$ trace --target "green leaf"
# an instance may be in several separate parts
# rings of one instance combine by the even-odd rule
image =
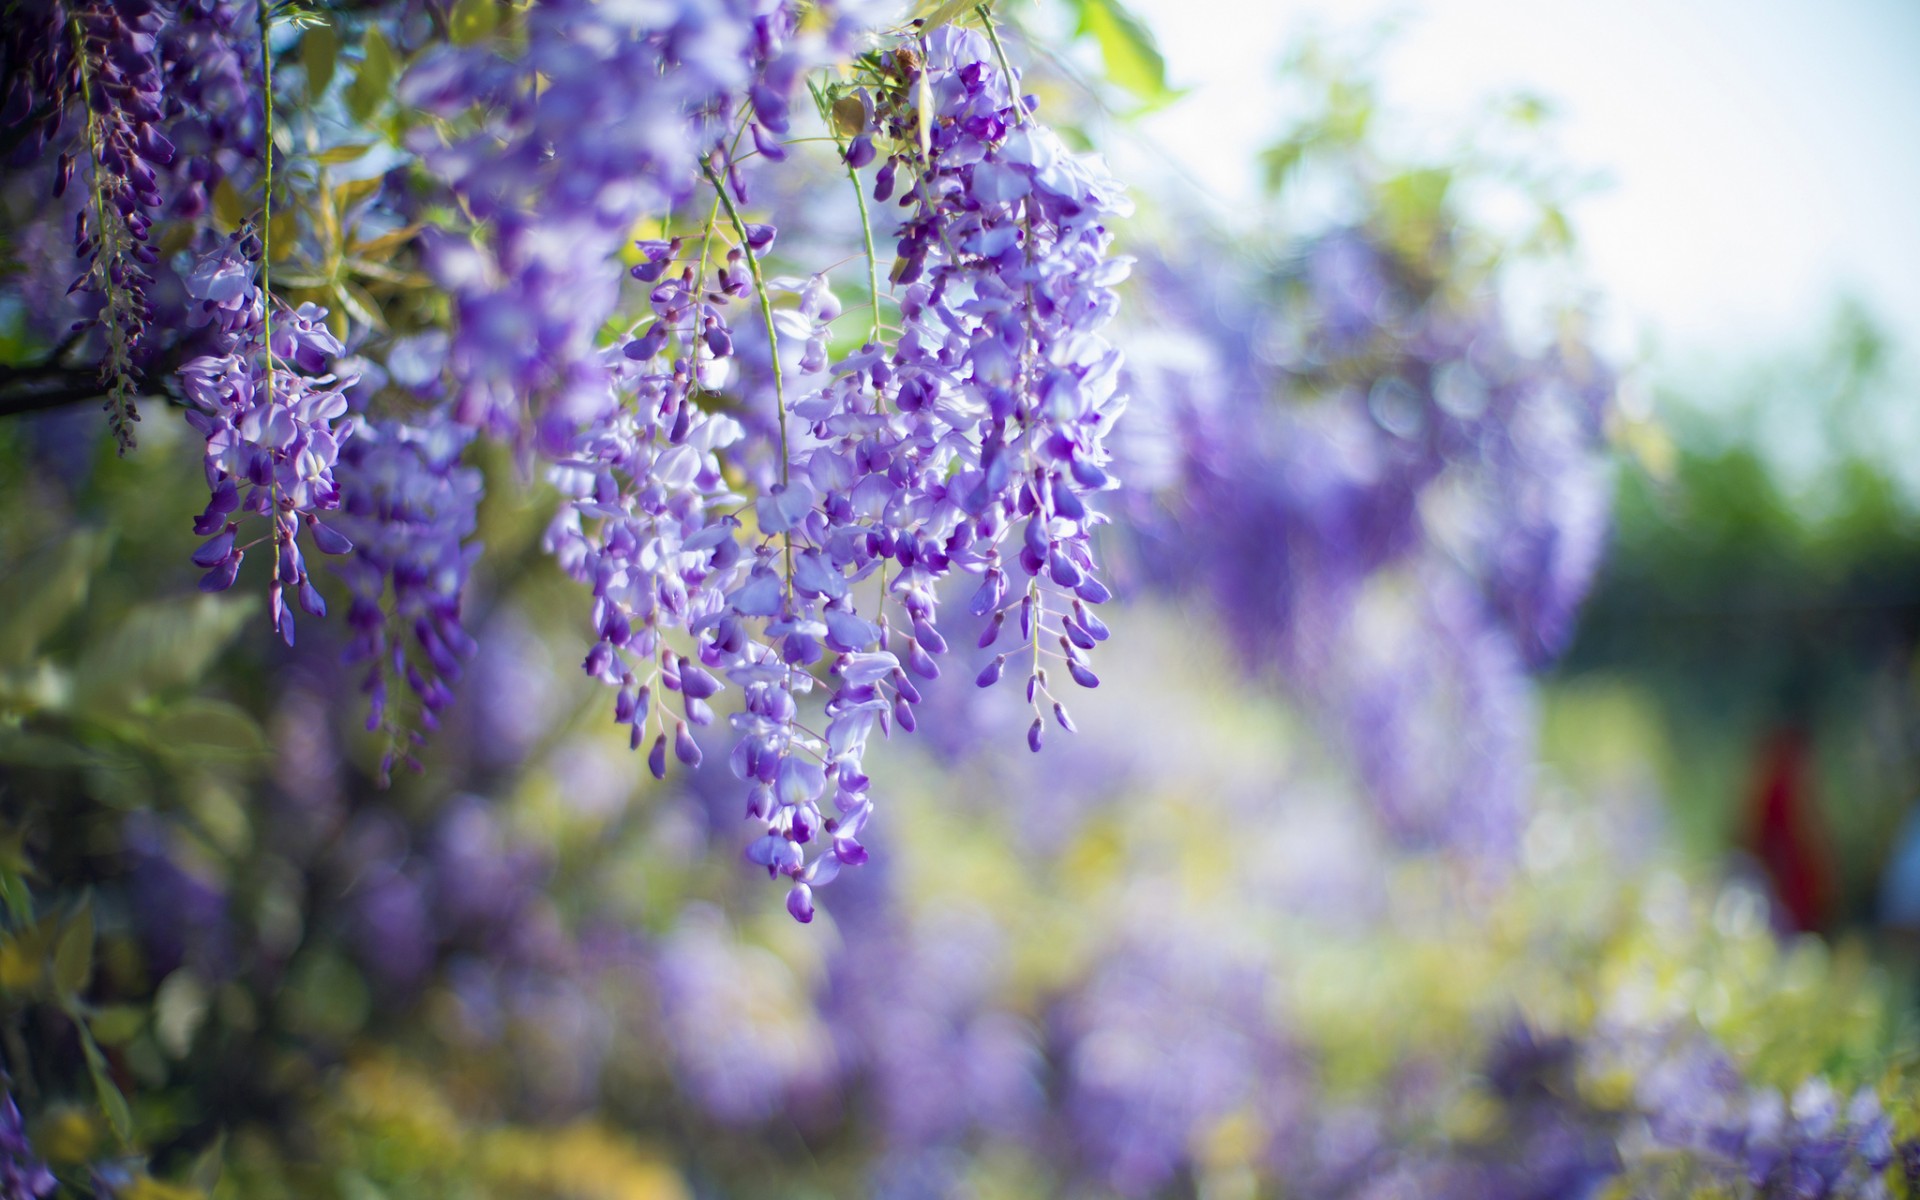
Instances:
[[[325,23],[325,16],[300,0],[281,0],[270,8],[270,23],[275,24],[288,24],[303,30],[310,30]]]
[[[54,959],[54,980],[57,991],[63,996],[76,996],[84,990],[92,975],[95,937],[95,928],[89,900],[83,899],[75,913],[65,925],[56,944]]]
[[[277,1001],[281,1020],[292,1031],[343,1043],[362,1028],[371,1013],[371,994],[363,977],[347,959],[324,949],[309,949],[294,961]]]
[[[22,733],[0,732],[0,764],[46,770],[78,770],[88,766],[94,761],[95,755],[90,749],[70,739],[43,733]]]
[[[107,1045],[119,1045],[131,1040],[143,1029],[147,1021],[147,1011],[143,1006],[124,1004],[104,1007],[94,1011],[87,1019],[96,1040]]]
[[[1184,93],[1168,88],[1165,61],[1150,30],[1118,0],[1078,0],[1079,18],[1077,33],[1093,36],[1100,48],[1107,79],[1136,96],[1148,107],[1159,107],[1179,98]]]
[[[193,1041],[209,1011],[210,997],[206,984],[189,968],[181,968],[168,975],[155,993],[153,1022],[157,1038],[163,1050],[175,1059],[185,1059],[192,1048]]]
[[[1261,165],[1263,182],[1267,192],[1279,193],[1308,150],[1308,140],[1295,136],[1287,138],[1260,153],[1258,159]]]
[[[376,176],[371,178],[343,181],[332,188],[331,197],[337,211],[344,214],[377,193],[383,184],[383,178]],[[417,230],[418,226],[410,226],[408,235]]]
[[[131,1141],[133,1130],[132,1114],[125,1098],[111,1077],[105,1057],[86,1023],[82,1022],[77,1025],[89,1072],[100,1103],[116,1135],[123,1144]]]
[[[339,35],[330,23],[323,23],[308,29],[301,41],[300,48],[302,63],[306,73],[306,90],[310,100],[317,101],[324,95],[335,73],[340,45]]]
[[[162,690],[196,682],[239,632],[257,606],[255,598],[202,595],[190,599],[163,601],[136,608],[112,632],[91,641],[75,673],[75,711],[102,715],[128,711],[139,700]]]
[[[387,328],[378,301],[363,287],[349,280],[336,280],[333,294],[341,309],[355,320],[377,331],[383,331]]]
[[[378,26],[369,26],[363,42],[363,59],[353,81],[346,90],[344,100],[350,115],[362,122],[369,120],[389,96],[396,71],[396,61],[390,45]]]
[[[865,130],[865,107],[857,96],[845,96],[833,102],[831,109],[831,116],[836,132],[845,137],[855,137]]]
[[[237,229],[249,219],[253,209],[224,175],[215,187],[212,198],[214,214],[223,229],[231,231]]]
[[[372,143],[352,143],[335,146],[321,151],[312,156],[312,161],[324,165],[335,165],[354,162],[374,148]]]
[[[90,577],[104,558],[108,540],[92,532],[81,532],[8,566],[6,577],[0,581],[0,647],[0,666],[18,666],[29,660],[44,639],[85,603]]]
[[[46,958],[57,936],[56,915],[49,913],[38,921],[0,935],[0,993],[22,996],[39,995],[44,991]]]
[[[4,898],[9,917],[15,924],[26,924],[32,921],[32,897],[22,873],[0,872],[0,898]]]
[[[954,21],[977,6],[981,0],[944,0],[933,6],[921,16],[921,33],[930,32]],[[922,8],[929,7],[923,3]]]
[[[457,0],[449,17],[449,31],[452,41],[457,45],[470,45],[483,40],[491,35],[498,26],[499,10],[495,0]]]
[[[152,720],[149,737],[155,749],[184,762],[245,762],[265,756],[269,743],[260,727],[246,711],[232,704],[214,699],[191,698],[169,705]]]
[[[223,1172],[226,1133],[223,1129],[206,1148],[197,1156],[185,1175],[185,1181],[203,1195],[212,1196],[221,1179]]]

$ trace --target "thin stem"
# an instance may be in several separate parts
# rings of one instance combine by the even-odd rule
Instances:
[[[263,334],[266,347],[265,370],[270,405],[274,396],[274,366],[271,345],[271,322],[272,300],[270,272],[272,255],[271,237],[274,133],[274,98],[272,72],[273,58],[270,35],[271,25],[270,0],[260,0],[257,5],[263,66],[264,112],[263,164],[262,243],[261,286],[263,304]]]
[[[872,315],[872,327],[873,341],[879,343],[882,339],[877,263],[877,258],[866,197],[857,172],[851,164],[847,164],[846,171],[855,193],[863,235],[865,255],[868,267],[868,278]],[[845,157],[845,147],[841,147],[843,161]]]
[[[88,176],[94,216],[94,254],[89,273],[97,283],[103,303],[102,320],[109,348],[101,372],[108,385],[107,409],[120,454],[124,455],[134,442],[128,423],[139,419],[133,402],[132,365],[126,330],[127,298],[113,278],[113,268],[123,255],[130,236],[122,215],[109,209],[100,166],[106,142],[94,104],[94,81],[85,32],[77,15],[69,18],[87,123]]]
[[[1004,48],[998,36],[990,5],[986,3],[976,5],[976,11],[981,18],[988,38],[996,54],[1006,81],[1014,109],[1023,125],[1031,119],[1019,90],[1017,78]]]
[[[269,411],[277,401],[274,356],[272,346],[271,238],[274,136],[274,94],[272,77],[273,57],[271,42],[270,0],[258,0],[257,6],[263,67],[264,113],[261,284],[264,373]],[[275,589],[278,585],[281,552],[280,544],[281,520],[278,475],[276,471],[272,491],[274,512],[272,518]],[[280,627],[281,613],[277,610],[272,614],[276,628]]]
[[[1013,67],[999,38],[989,5],[982,2],[976,7],[1000,64],[1013,107],[1021,124],[1027,123],[1030,119]],[[1027,311],[1027,332],[1022,349],[1023,375],[1032,367],[1034,312],[1032,273],[1034,246],[1034,222],[1030,200],[1022,208],[1025,237],[1025,256],[1028,268],[1025,295]],[[1028,598],[1032,608],[1031,670],[1037,679],[1042,651],[1040,640],[1046,614],[1044,596],[1037,574],[1029,583]],[[1032,437],[1026,436],[1023,454],[1029,474],[1032,469]],[[1047,515],[1043,510],[1035,518],[1045,520]],[[1036,699],[1033,710],[1040,716],[1039,705]]]
[[[702,168],[716,193],[740,241],[740,247],[747,262],[767,332],[776,399],[781,458],[781,483],[788,483],[788,441],[783,376],[779,358],[778,340],[770,297],[765,285],[757,257],[750,244],[745,224],[723,182],[714,170],[710,159],[702,159]]]
[[[752,248],[746,227],[723,181],[714,170],[710,158],[702,158],[702,168],[715,190],[739,239],[739,247],[747,262],[767,333],[771,368],[775,391],[780,450],[780,478],[783,489],[789,482],[789,446],[782,370],[770,296],[766,288],[756,254]],[[794,557],[791,528],[782,533],[787,603],[791,606],[794,592]]]

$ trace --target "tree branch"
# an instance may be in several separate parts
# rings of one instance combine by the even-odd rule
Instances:
[[[0,367],[0,418],[46,411],[85,401],[105,401],[108,393],[97,364],[70,365],[61,361],[64,355],[58,350],[45,361],[30,366]],[[160,385],[175,371],[174,355],[169,355],[133,377],[140,400],[176,402]]]

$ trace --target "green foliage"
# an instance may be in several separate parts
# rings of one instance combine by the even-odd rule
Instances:
[[[1128,92],[1141,102],[1143,111],[1150,111],[1174,102],[1186,93],[1168,86],[1165,60],[1150,29],[1118,0],[1073,0],[1077,16],[1076,34],[1093,38],[1100,50],[1107,80]]]
[[[305,84],[308,101],[315,104],[324,96],[334,76],[341,47],[339,34],[332,23],[323,20],[307,29],[300,42],[300,59],[306,74]]]
[[[492,35],[500,25],[500,6],[497,0],[457,0],[448,19],[450,36],[456,45],[471,45],[484,40]]]
[[[0,623],[0,668],[16,670],[31,661],[35,651],[63,623],[79,612],[86,600],[88,584],[110,550],[110,542],[92,531],[78,531],[73,535],[15,560],[4,578],[0,578],[0,612],[6,613],[6,620]]]
[[[362,59],[343,97],[348,112],[357,122],[368,123],[391,96],[392,85],[398,74],[398,61],[385,35],[378,26],[369,26],[362,39]]]
[[[1659,712],[1670,744],[1657,752],[1680,827],[1694,851],[1710,856],[1747,837],[1758,746],[1777,729],[1798,728],[1813,740],[1820,821],[1830,835],[1842,892],[1836,918],[1849,921],[1870,917],[1877,876],[1920,763],[1907,748],[1920,727],[1920,697],[1911,686],[1912,654],[1920,628],[1920,502],[1890,441],[1871,436],[1875,413],[1907,404],[1885,373],[1885,342],[1856,309],[1842,309],[1819,347],[1780,355],[1730,379],[1707,374],[1659,389],[1651,413],[1624,421],[1613,547],[1562,674],[1581,685],[1614,680]]]

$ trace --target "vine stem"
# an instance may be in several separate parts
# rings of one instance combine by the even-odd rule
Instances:
[[[110,374],[107,408],[120,453],[124,455],[131,445],[131,434],[124,424],[129,418],[137,420],[127,381],[130,361],[125,328],[116,310],[124,301],[113,281],[111,267],[123,251],[127,234],[123,220],[117,222],[110,217],[100,166],[105,140],[94,104],[94,81],[85,32],[77,15],[68,18],[87,121],[88,181],[93,207],[95,247],[90,274],[97,279],[105,305],[103,319],[109,350],[102,374]]]
[[[723,181],[716,173],[709,158],[702,158],[702,168],[717,194],[739,239],[740,247],[748,265],[768,337],[771,369],[774,382],[780,447],[780,475],[783,488],[789,483],[789,446],[782,370],[779,359],[779,348],[770,296],[765,285],[758,259],[751,245],[745,225]],[[791,529],[782,532],[784,557],[786,601],[791,611],[794,595],[794,559]],[[787,690],[791,693],[793,669],[789,664]],[[787,722],[790,738],[794,722],[791,716]]]
[[[979,3],[975,8],[998,60],[1008,89],[1011,102],[1020,124],[1032,121],[1019,87],[1018,78],[998,34],[989,3]],[[1028,332],[1022,347],[1023,369],[1031,370],[1035,317],[1032,275],[1034,248],[1034,214],[1030,196],[1022,208],[1028,278],[1025,284]],[[1037,574],[1028,584],[1028,601],[1032,607],[1031,671],[1036,678],[1040,675],[1041,639],[1046,613],[1044,593],[1040,586],[1040,578]],[[1023,431],[1023,457],[1029,474],[1033,471],[1031,431]],[[1036,716],[1041,716],[1037,697],[1033,705]]]
[[[740,242],[740,247],[748,265],[768,337],[771,369],[774,382],[780,450],[780,478],[783,489],[789,482],[789,448],[782,368],[779,359],[779,346],[770,295],[766,287],[757,257],[750,243],[745,224],[722,180],[715,171],[709,158],[702,158],[702,169],[713,186]],[[788,603],[792,604],[793,592],[794,560],[791,529],[782,532],[785,567],[785,579]]]
[[[872,309],[872,334],[874,342],[879,343],[883,339],[877,267],[877,257],[866,198],[856,171],[849,163],[846,169],[855,194],[863,233],[865,255],[867,260],[869,289]]]
[[[781,456],[780,471],[783,486],[789,481],[789,450],[782,369],[779,361],[777,332],[774,325],[771,299],[764,282],[758,259],[749,241],[746,226],[724,184],[714,170],[710,159],[702,159],[702,169],[712,185],[740,241],[740,246],[748,266],[767,332],[775,391]]]
[[[989,3],[976,4],[975,10],[981,18],[988,38],[995,52],[1007,83],[1012,104],[1023,125],[1031,119],[1023,97],[1020,93],[1016,76],[999,36]]]
[[[264,110],[261,284],[264,370],[269,410],[277,401],[274,355],[272,348],[271,234],[274,145],[274,124],[273,53],[271,43],[271,0],[258,0],[257,8],[263,69],[263,106]],[[273,551],[275,588],[278,584],[281,555],[280,536],[281,515],[277,472],[273,484]],[[272,614],[278,628],[280,612]]]
[[[274,396],[274,366],[271,345],[271,232],[274,143],[274,103],[270,0],[260,0],[257,5],[263,66],[264,113],[261,289],[263,301],[263,335],[266,347],[265,367],[270,405]]]

